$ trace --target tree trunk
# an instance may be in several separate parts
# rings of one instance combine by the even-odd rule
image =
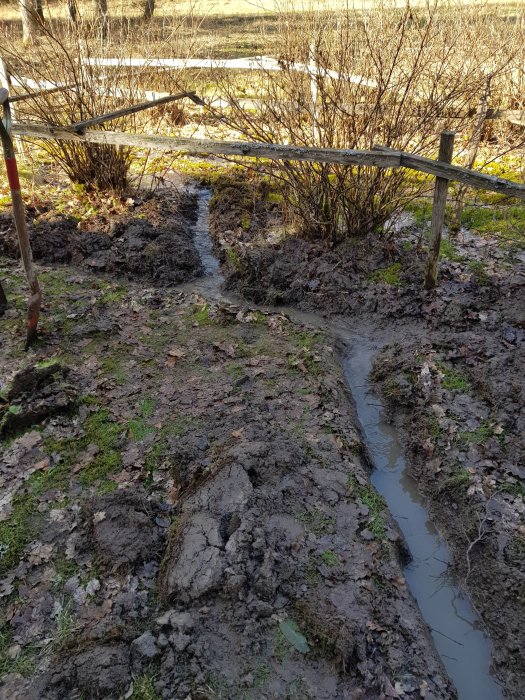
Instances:
[[[34,41],[39,32],[40,22],[37,7],[36,0],[19,0],[19,8],[22,22],[23,34],[23,42],[28,43]]]
[[[155,6],[155,0],[145,0],[143,16],[144,21],[148,21],[153,17]]]
[[[0,283],[0,316],[4,314],[8,307],[8,303],[6,295],[2,286],[1,281]]]
[[[77,18],[78,12],[76,0],[67,0],[69,18],[72,23],[75,24],[77,23]]]
[[[100,36],[103,40],[107,37],[108,29],[108,9],[107,0],[95,0],[96,7],[97,11],[97,19],[99,27]]]
[[[39,20],[43,25],[45,21],[43,10],[42,0],[36,0],[36,12]]]

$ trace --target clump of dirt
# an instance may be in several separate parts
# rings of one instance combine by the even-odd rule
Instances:
[[[57,362],[40,365],[30,365],[15,374],[4,399],[0,399],[0,435],[8,435],[13,434],[38,424],[50,417],[71,411],[75,408],[78,392],[74,385],[68,379],[71,370]]]
[[[97,561],[115,571],[135,567],[153,558],[160,544],[159,529],[154,523],[159,509],[146,493],[137,488],[132,491],[124,490],[95,497],[84,507],[84,516],[89,546],[95,549]]]
[[[191,227],[196,215],[196,195],[182,192],[177,194],[162,192],[136,202],[134,207],[119,215],[106,216],[96,215],[79,222],[74,217],[61,214],[51,209],[43,213],[30,211],[30,235],[34,259],[46,263],[70,263],[89,270],[115,273],[133,279],[145,279],[162,286],[179,284],[202,274],[202,267],[198,253],[193,244]],[[5,213],[0,220],[0,254],[15,258],[19,255],[16,235],[11,216]]]
[[[343,381],[328,340],[310,328],[293,325],[285,316],[264,314],[171,291],[119,286],[64,268],[41,271],[50,291],[47,333],[35,357],[74,358],[81,401],[76,416],[56,416],[0,448],[0,471],[9,505],[2,504],[0,527],[3,576],[0,592],[3,625],[0,667],[4,673],[2,692],[9,698],[119,697],[205,698],[209,696],[340,699],[359,695],[450,698],[455,696],[400,569],[397,529],[386,509],[374,514],[383,524],[374,534],[367,530],[373,515],[350,484],[367,484],[368,472]],[[102,315],[111,333],[71,334],[63,328],[74,297],[86,328],[95,328]],[[14,375],[19,358],[13,350],[24,322],[11,313],[6,321],[14,326],[5,355],[6,373]],[[23,289],[23,280],[6,269],[7,287],[12,299]]]

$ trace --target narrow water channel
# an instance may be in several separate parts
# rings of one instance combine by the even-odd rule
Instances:
[[[374,466],[371,478],[372,484],[382,496],[405,538],[412,559],[403,571],[411,592],[418,604],[424,619],[431,631],[437,651],[458,693],[459,700],[500,700],[505,697],[501,687],[490,672],[492,644],[480,626],[479,619],[468,598],[450,578],[448,572],[451,556],[444,541],[432,523],[416,484],[408,474],[407,466],[395,428],[386,422],[384,409],[378,397],[373,395],[369,380],[374,358],[379,350],[369,339],[343,331],[343,340],[347,349],[343,361],[345,378],[354,400],[363,438]],[[191,289],[211,298],[229,301],[221,292],[222,278],[209,234],[208,215],[210,195],[209,190],[199,189],[197,193],[199,205],[194,241],[203,263],[205,275],[189,285]],[[293,318],[302,316],[293,310],[281,309]],[[326,322],[318,316],[317,325],[327,328]],[[342,329],[327,327],[336,335],[340,335]],[[307,314],[310,323],[315,322],[315,315]]]
[[[457,689],[459,700],[498,700],[504,697],[502,690],[490,672],[492,644],[479,625],[479,619],[469,600],[451,580],[447,573],[451,558],[448,548],[431,521],[415,481],[408,475],[406,462],[395,429],[385,421],[383,408],[377,396],[373,395],[368,379],[377,350],[363,338],[356,338],[344,360],[345,378],[353,396],[363,435],[374,465],[371,481],[378,492],[383,496],[407,543],[412,559],[403,571],[410,589],[432,634],[436,648],[450,677]]]

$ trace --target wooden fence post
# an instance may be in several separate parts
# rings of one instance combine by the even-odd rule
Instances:
[[[9,105],[9,94],[7,88],[0,88],[0,104],[3,109],[3,117],[0,121],[0,140],[2,145],[8,182],[10,188],[14,218],[18,237],[21,256],[31,294],[28,307],[26,350],[37,340],[37,329],[41,306],[42,296],[33,261],[25,214],[25,209],[21,193],[15,152],[10,132],[11,123]]]
[[[432,214],[431,229],[424,283],[425,289],[433,289],[437,284],[438,268],[442,229],[444,225],[447,194],[450,179],[441,177],[436,177]],[[443,131],[441,134],[438,161],[449,164],[452,160],[455,133],[450,131]]]

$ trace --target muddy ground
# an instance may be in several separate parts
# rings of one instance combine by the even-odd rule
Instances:
[[[34,351],[23,353],[25,286],[18,262],[2,260],[2,278],[11,306],[2,319],[1,480],[1,697],[11,700],[79,698],[316,698],[451,698],[455,696],[401,572],[403,548],[394,522],[368,482],[368,467],[340,370],[329,339],[278,314],[268,315],[229,305],[212,305],[199,297],[88,274],[70,266],[38,267],[45,296],[41,340]]]
[[[111,224],[111,217],[93,217],[64,231],[63,217],[41,211],[33,220],[35,256],[55,265],[39,269],[46,295],[40,346],[28,356],[23,353],[24,284],[18,264],[4,258],[2,270],[11,308],[2,320],[2,499],[0,515],[5,623],[1,635],[2,697],[265,698],[455,697],[401,573],[404,547],[382,500],[368,484],[369,465],[330,338],[277,313],[265,314],[158,286],[195,278],[202,270],[192,237],[196,200],[166,193],[134,203]],[[315,310],[341,328],[361,329],[381,347],[372,377],[406,443],[412,471],[454,555],[454,572],[471,596],[495,644],[496,670],[510,698],[521,698],[524,684],[525,532],[523,449],[524,254],[464,232],[448,247],[438,291],[422,292],[421,230],[411,225],[382,247],[364,240],[329,250],[315,243],[281,237],[276,207],[224,183],[213,192],[210,215],[211,230],[227,288],[253,302]],[[7,216],[0,231],[3,254],[16,255]],[[150,268],[143,263],[160,229],[170,255],[158,248]],[[95,249],[84,244],[92,235],[105,241]]]
[[[273,206],[258,202],[253,205],[240,189],[227,188],[214,194],[210,219],[213,235],[224,262],[226,286],[259,303],[284,303],[336,317],[337,324],[355,329],[361,328],[383,348],[376,360],[374,376],[378,391],[387,404],[393,422],[401,431],[410,457],[411,471],[454,555],[454,573],[469,592],[495,644],[497,670],[511,698],[524,698],[525,678],[525,610],[525,252],[520,247],[503,247],[498,240],[463,231],[445,243],[438,290],[426,293],[421,286],[424,263],[421,226],[408,225],[391,241],[352,241],[330,251],[319,244],[280,235]]]
[[[116,274],[132,280],[140,279],[162,286],[178,284],[193,279],[202,273],[200,258],[193,244],[192,225],[195,221],[196,204],[195,194],[166,188],[154,196],[147,194],[129,199],[121,210],[100,212],[87,218],[57,212],[51,202],[28,208],[28,218],[32,248],[35,260],[45,263],[72,264],[86,270]],[[14,259],[19,255],[17,238],[10,210],[0,214],[0,254]]]

